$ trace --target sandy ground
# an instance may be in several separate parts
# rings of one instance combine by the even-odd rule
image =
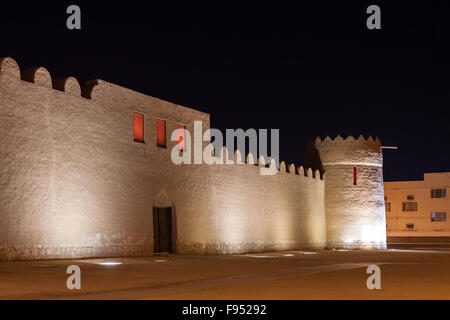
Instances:
[[[78,260],[11,262],[0,262],[0,299],[7,299],[450,299],[450,249],[445,247],[427,248],[410,246],[406,249],[379,251],[329,251],[307,252],[295,251],[271,253],[224,256],[192,256],[174,255],[156,256],[145,258],[125,258]],[[373,264],[381,267],[381,290],[369,290],[366,285],[367,278],[366,267]],[[78,265],[81,269],[81,290],[67,290],[66,282],[69,275],[65,271],[69,265]],[[101,265],[105,262],[118,262],[123,263],[118,265]]]

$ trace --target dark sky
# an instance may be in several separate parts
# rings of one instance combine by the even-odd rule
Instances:
[[[422,178],[422,172],[450,171],[450,111],[450,1],[298,1],[297,6],[258,4],[244,7],[228,1],[204,6],[153,5],[150,1],[100,2],[58,1],[53,4],[37,1],[33,4],[17,1],[11,5],[2,4],[0,15],[0,56],[11,56],[17,60],[22,70],[29,67],[45,66],[54,77],[75,76],[83,85],[86,80],[100,78],[156,97],[211,113],[212,126],[218,128],[279,128],[281,160],[303,164],[307,140],[317,136],[353,135],[380,136],[384,145],[400,147],[397,151],[384,151],[384,173],[386,181]],[[82,9],[82,31],[69,31],[66,27],[66,7],[77,3]],[[382,30],[367,30],[366,25],[366,8],[373,3],[381,7]]]

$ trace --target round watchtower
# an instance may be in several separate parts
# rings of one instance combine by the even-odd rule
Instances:
[[[322,167],[325,172],[325,199],[327,242],[327,248],[372,249],[386,249],[386,228],[383,183],[381,142],[378,138],[374,139],[370,136],[367,140],[362,136],[355,140],[351,135],[345,139],[339,136],[333,140],[328,137],[323,140],[319,138],[313,143],[319,154]]]

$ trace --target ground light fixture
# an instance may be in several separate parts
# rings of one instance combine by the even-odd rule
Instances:
[[[99,265],[108,266],[112,266],[124,264],[122,262],[112,261],[105,261],[107,262],[102,262],[98,263]]]

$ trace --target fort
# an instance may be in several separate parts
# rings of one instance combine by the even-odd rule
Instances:
[[[171,141],[167,141],[166,134],[183,127],[193,132],[194,121],[202,121],[205,130],[209,128],[211,115],[154,98],[102,80],[89,81],[82,88],[74,77],[52,80],[49,72],[42,67],[21,71],[14,58],[1,58],[0,63],[0,218],[0,260],[59,259],[98,257],[143,256],[164,252],[191,254],[220,254],[302,249],[343,248],[386,249],[386,224],[383,188],[381,143],[379,139],[357,137],[315,139],[307,148],[307,162],[304,167],[280,162],[277,175],[259,175],[259,167],[266,165],[259,160],[254,164],[252,153],[245,156],[245,163],[230,165],[186,164],[174,165],[171,160]],[[234,159],[241,156],[236,150]]]

